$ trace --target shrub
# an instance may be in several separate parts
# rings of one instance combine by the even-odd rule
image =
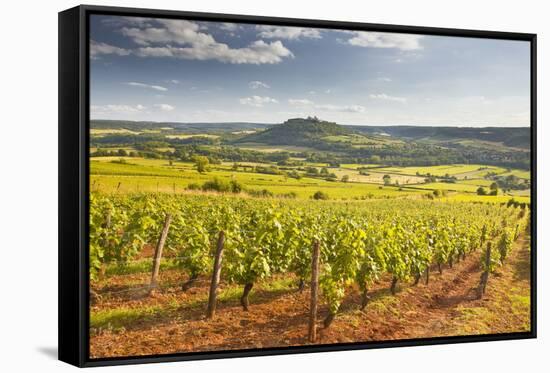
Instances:
[[[201,186],[197,183],[192,183],[187,186],[188,191],[189,190],[200,190],[201,188]]]
[[[128,163],[125,158],[120,158],[117,160],[111,160],[111,163],[120,164],[126,164]]]
[[[328,194],[325,193],[321,191],[316,191],[312,197],[312,198],[316,200],[328,200],[329,198]]]
[[[242,185],[238,182],[234,180],[231,180],[229,184],[230,184],[230,189],[232,193],[240,193],[243,189]]]
[[[480,186],[477,190],[477,194],[480,195],[487,195],[487,192],[485,188],[481,187]]]
[[[274,195],[272,192],[266,189],[262,189],[264,190],[249,190],[247,193],[252,196],[262,198],[273,197]]]
[[[280,197],[285,198],[293,199],[297,198],[297,193],[295,192],[289,192],[287,193],[286,193],[279,195]]]
[[[207,181],[202,185],[201,189],[204,191],[214,191],[228,193],[228,192],[235,193],[240,193],[243,189],[241,184],[234,180],[227,182],[218,178],[214,178],[213,180]]]

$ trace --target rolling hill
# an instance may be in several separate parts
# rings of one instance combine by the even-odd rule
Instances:
[[[323,138],[331,136],[339,136],[351,134],[352,131],[342,126],[332,122],[323,121],[313,118],[295,118],[288,120],[281,124],[272,126],[261,132],[249,135],[237,140],[236,143],[259,143],[273,145],[310,145],[316,142],[323,142]]]

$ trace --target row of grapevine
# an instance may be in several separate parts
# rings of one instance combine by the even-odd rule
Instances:
[[[191,286],[195,279],[212,271],[219,231],[224,231],[224,256],[221,274],[224,281],[243,285],[242,307],[247,310],[249,306],[248,295],[256,282],[278,273],[294,273],[302,282],[310,276],[313,242],[320,244],[320,287],[322,297],[331,311],[324,324],[328,326],[340,308],[347,288],[356,283],[362,294],[362,307],[367,306],[369,288],[382,274],[389,273],[392,277],[390,288],[393,294],[401,282],[413,280],[418,283],[423,275],[428,282],[430,266],[435,265],[441,270],[495,239],[497,250],[492,251],[489,272],[505,260],[514,241],[528,222],[527,210],[512,206],[429,201],[389,200],[379,203],[375,201],[356,202],[294,201],[243,198],[228,196],[207,196],[154,194],[111,195],[92,193],[90,200],[90,272],[92,280],[97,280],[106,264],[114,262],[121,264],[128,262],[137,256],[145,245],[156,242],[167,213],[171,215],[171,224],[166,239],[166,250],[175,256],[181,269],[189,275],[189,281],[184,287]]]

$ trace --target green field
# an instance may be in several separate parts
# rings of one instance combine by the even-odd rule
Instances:
[[[379,172],[386,172],[409,175],[415,175],[418,173],[422,175],[430,174],[436,176],[443,176],[447,175],[461,177],[467,176],[469,178],[476,176],[484,175],[488,172],[494,172],[498,174],[503,173],[507,170],[501,167],[478,165],[480,164],[458,164],[456,165],[444,165],[420,167],[390,167],[378,169]]]
[[[93,136],[111,135],[114,134],[139,134],[140,132],[130,130],[121,128],[117,129],[100,129],[92,128],[89,133]]]
[[[166,135],[165,137],[169,139],[180,139],[199,138],[210,138],[215,139],[221,137],[217,135],[207,134],[176,134],[174,135]]]
[[[377,146],[391,144],[401,144],[404,142],[399,140],[388,138],[376,137],[368,136],[370,137],[354,134],[347,135],[338,135],[326,136],[322,138],[325,141],[329,142],[344,143],[348,143],[358,147],[363,146]]]
[[[294,152],[298,152],[311,151],[314,149],[306,147],[287,145],[270,145],[248,142],[250,143],[240,143],[239,148],[248,150],[252,150],[269,153],[285,151]]]
[[[227,181],[235,180],[243,185],[246,190],[253,191],[267,190],[275,195],[283,196],[293,192],[298,199],[309,199],[317,190],[326,193],[330,199],[340,199],[344,200],[372,198],[424,198],[427,193],[434,190],[450,191],[445,198],[449,200],[495,202],[501,202],[511,199],[510,194],[522,201],[529,201],[528,190],[495,197],[477,196],[475,193],[479,185],[487,186],[491,181],[482,179],[465,180],[455,183],[445,183],[439,182],[423,184],[424,178],[406,174],[390,173],[392,186],[383,186],[383,177],[386,173],[379,169],[369,170],[369,175],[360,175],[356,169],[360,165],[348,164],[338,168],[329,168],[329,172],[337,175],[339,181],[345,175],[349,176],[349,182],[329,181],[320,178],[306,177],[296,179],[281,175],[274,175],[232,170],[233,162],[224,162],[220,165],[210,165],[210,171],[203,173],[197,171],[194,164],[189,162],[171,161],[160,159],[149,159],[134,157],[95,157],[90,161],[90,180],[92,190],[110,193],[158,192],[169,193],[189,193],[188,187],[191,183],[200,185],[215,178]],[[254,166],[269,165],[256,162],[243,162],[242,165]],[[386,171],[403,171],[404,168],[385,168]],[[326,164],[308,163],[308,166],[322,167]],[[397,181],[402,187],[393,185]],[[465,170],[461,167],[456,167],[457,170]],[[412,184],[410,188],[405,185]]]
[[[350,169],[369,168],[381,166],[377,164],[341,164],[340,166],[341,168]]]
[[[439,190],[456,191],[461,192],[471,192],[475,193],[479,186],[475,185],[463,184],[459,183],[455,183],[433,182],[435,183],[420,184],[415,186],[422,189]]]
[[[348,168],[338,167],[340,168],[329,168],[330,172],[334,173],[340,180],[344,175],[348,175],[350,181],[355,182],[367,183],[383,185],[384,183],[384,176],[389,174],[390,178],[391,184],[395,184],[396,182],[400,185],[416,184],[424,182],[424,177],[420,177],[411,175],[405,175],[394,173],[388,173],[380,172],[376,169],[366,171],[369,175],[362,175],[359,171]]]
[[[519,178],[531,180],[531,175],[530,171],[520,170],[511,170],[513,171],[503,173],[499,176],[505,176],[514,175],[518,177]]]
[[[461,180],[457,182],[461,184],[480,186],[487,187],[488,187],[495,181],[488,179],[467,179],[465,180]]]
[[[189,185],[195,183],[203,183],[216,177],[225,180],[235,180],[243,184],[247,189],[256,190],[266,189],[275,194],[285,194],[293,192],[300,198],[309,198],[316,192],[320,190],[328,194],[331,199],[346,199],[366,197],[377,198],[402,197],[409,195],[417,195],[423,192],[415,189],[402,188],[363,183],[347,182],[349,183],[327,181],[321,179],[304,177],[299,180],[280,175],[272,175],[247,172],[237,172],[231,171],[228,165],[212,165],[212,171],[201,174],[195,170],[192,163],[174,162],[171,167],[166,160],[147,159],[123,157],[127,163],[112,163],[119,161],[120,157],[102,157],[98,160],[93,159],[90,164],[90,177],[93,190],[108,192],[117,192],[124,193],[140,191],[157,192],[184,192]]]

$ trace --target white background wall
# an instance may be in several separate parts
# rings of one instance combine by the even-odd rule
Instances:
[[[13,1],[3,1],[0,26],[0,285],[0,370],[5,372],[28,371],[68,371],[74,368],[56,361],[57,339],[57,12],[78,4],[74,1]],[[485,371],[490,372],[546,371],[550,368],[549,317],[548,285],[550,268],[542,265],[550,260],[544,249],[550,240],[545,225],[549,224],[549,199],[543,186],[550,185],[547,162],[550,162],[550,150],[543,142],[548,136],[545,111],[549,98],[549,83],[550,25],[544,1],[417,0],[381,1],[303,1],[219,0],[157,1],[135,0],[97,1],[93,4],[304,18],[539,33],[538,83],[539,227],[538,245],[539,259],[538,297],[539,305],[539,338],[535,340],[497,342],[270,357],[119,367],[111,371],[140,372],[159,370],[167,371],[206,372],[252,371],[271,372],[316,371],[323,372],[392,371],[453,372]]]

